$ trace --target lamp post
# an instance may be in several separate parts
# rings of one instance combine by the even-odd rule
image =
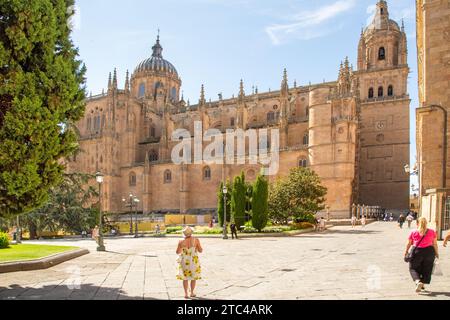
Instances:
[[[16,244],[20,244],[22,243],[21,239],[21,235],[20,220],[19,216],[17,216],[17,220],[16,235]]]
[[[103,238],[103,223],[102,202],[102,191],[101,187],[104,181],[104,177],[100,172],[96,172],[96,180],[99,186],[99,229],[98,244],[97,251],[106,251],[105,248]]]
[[[132,214],[133,208],[133,194],[130,193],[129,196],[129,200],[128,204],[127,201],[124,197],[122,200],[125,205],[125,206],[130,208],[130,235],[133,235],[133,212]]]
[[[223,238],[224,240],[228,239],[227,232],[227,218],[226,214],[227,202],[227,196],[228,190],[225,184],[223,188],[224,200],[224,213],[223,230]]]
[[[136,197],[135,198],[134,196],[133,201],[135,205],[135,236],[133,237],[137,238],[139,237],[138,234],[138,221],[137,212],[138,204],[140,200]]]

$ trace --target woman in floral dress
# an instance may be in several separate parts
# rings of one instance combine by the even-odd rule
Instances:
[[[196,281],[201,279],[201,268],[199,260],[198,254],[203,252],[200,242],[197,238],[192,237],[193,231],[191,227],[187,227],[183,230],[184,240],[179,241],[176,253],[179,255],[178,264],[179,262],[179,272],[177,276],[177,280],[182,280],[185,293],[185,298],[188,299],[189,297],[189,281],[191,292],[190,297],[196,297],[195,293]]]

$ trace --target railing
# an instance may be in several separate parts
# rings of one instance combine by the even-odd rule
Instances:
[[[403,95],[401,96],[386,96],[380,97],[368,98],[364,100],[362,100],[363,103],[367,103],[380,102],[389,101],[400,100],[409,99],[409,95]]]

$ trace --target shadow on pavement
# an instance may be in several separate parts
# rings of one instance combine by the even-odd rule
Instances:
[[[101,287],[90,284],[84,284],[77,286],[74,283],[72,286],[68,285],[51,285],[38,288],[30,287],[26,286],[12,285],[8,287],[0,286],[0,300],[119,300],[135,300],[137,299],[144,300],[143,296],[128,296],[124,291],[119,288],[115,288]],[[156,298],[149,297],[144,298],[148,300],[163,300]]]

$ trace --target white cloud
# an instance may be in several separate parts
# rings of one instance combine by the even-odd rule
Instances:
[[[322,24],[332,19],[338,15],[351,9],[356,5],[356,0],[339,0],[330,5],[323,6],[314,11],[305,11],[294,15],[289,23],[281,24],[274,24],[265,28],[265,30],[274,45],[278,45],[290,38],[295,38],[305,40],[321,37],[333,31],[332,28],[317,28]]]

